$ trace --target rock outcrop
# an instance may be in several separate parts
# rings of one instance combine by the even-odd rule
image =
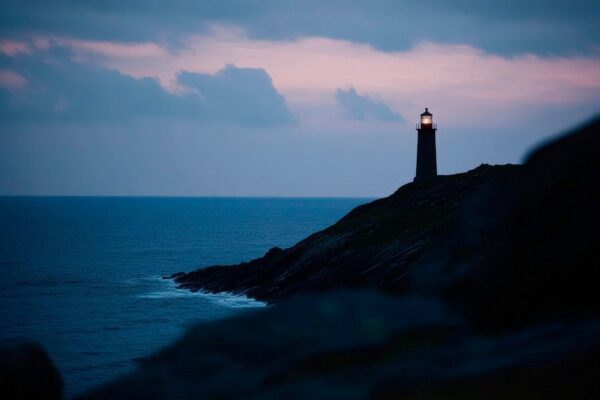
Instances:
[[[215,266],[201,269],[188,273],[177,273],[172,276],[181,288],[211,292],[228,292],[240,294],[271,303],[275,303],[298,293],[322,291],[343,288],[371,287],[399,294],[406,291],[410,269],[418,262],[424,251],[433,245],[440,234],[452,228],[456,220],[457,209],[476,191],[486,185],[497,184],[515,177],[521,167],[516,165],[495,166],[483,165],[466,173],[437,177],[405,185],[388,197],[357,207],[335,224],[324,230],[314,234],[288,249],[272,248],[261,258],[233,266]]]
[[[432,294],[442,294],[445,300],[457,307],[476,327],[487,332],[510,329],[550,319],[575,319],[600,317],[597,274],[600,265],[600,119],[537,150],[530,155],[522,169],[513,179],[505,181],[503,185],[482,190],[465,207],[457,225],[440,243],[437,250],[431,253],[416,270],[419,290],[426,288]]]
[[[48,399],[47,400],[61,399],[63,390],[63,382],[58,372],[50,359],[43,349],[35,343],[15,341],[0,342],[0,398],[10,400]]]

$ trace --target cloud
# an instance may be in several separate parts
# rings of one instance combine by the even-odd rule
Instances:
[[[363,121],[367,118],[371,118],[382,121],[389,122],[399,122],[403,121],[402,115],[394,111],[386,104],[378,100],[365,95],[360,95],[353,87],[346,90],[342,89],[337,89],[335,97],[338,104],[345,110],[346,114],[349,118],[354,120]]]
[[[556,105],[596,104],[600,98],[600,58],[579,56],[545,57],[530,55],[508,57],[492,55],[472,46],[453,46],[434,43],[424,43],[407,51],[390,53],[351,42],[314,37],[289,41],[255,40],[236,29],[221,27],[205,35],[189,37],[177,52],[155,43],[131,43],[86,41],[63,38],[35,36],[12,46],[30,50],[4,57],[11,62],[5,65],[0,62],[0,69],[20,74],[25,79],[16,79],[14,74],[5,75],[4,84],[14,87],[29,81],[24,63],[35,55],[47,64],[52,63],[52,53],[59,49],[68,50],[69,55],[58,59],[59,65],[65,59],[86,71],[90,69],[118,71],[120,75],[140,81],[147,79],[160,84],[159,92],[177,100],[193,94],[191,106],[183,102],[166,114],[160,109],[153,114],[157,117],[178,114],[199,121],[240,118],[248,120],[248,106],[256,107],[256,123],[267,127],[278,121],[292,121],[287,104],[306,130],[342,125],[351,130],[358,127],[336,111],[339,107],[332,93],[350,82],[363,93],[377,93],[392,110],[401,110],[404,117],[416,118],[426,104],[447,124],[457,124],[463,126],[491,123],[501,126],[511,125]],[[219,78],[219,72],[228,63],[268,71],[269,79],[262,79],[260,74],[248,73],[246,79],[261,81],[264,90],[240,88],[240,92],[227,97],[238,108],[219,112],[192,82],[186,82],[192,87],[186,88],[178,76],[183,71],[193,71],[226,83],[234,81],[233,74],[227,73]],[[260,92],[260,99],[269,99],[278,115],[272,115],[256,101]],[[244,101],[242,90],[258,93],[254,100]],[[211,98],[219,102],[223,88],[211,91]],[[59,99],[57,109],[64,109],[65,102]],[[285,96],[285,102],[277,101],[279,94]],[[213,87],[203,84],[205,92]]]
[[[156,79],[148,77],[136,78],[108,68],[77,61],[74,54],[61,48],[52,48],[47,51],[18,57],[0,57],[0,118],[5,121],[81,121],[108,122],[123,121],[141,117],[150,118],[177,118],[209,123],[231,123],[251,127],[267,127],[288,124],[295,120],[287,108],[284,98],[278,93],[266,71],[262,69],[238,68],[233,65],[228,65],[214,75],[182,71],[178,76],[178,82],[184,93],[173,93],[162,87]]]
[[[17,55],[22,53],[26,54],[30,54],[31,50],[30,46],[26,43],[18,41],[6,40],[0,40],[0,53],[11,56]]]
[[[252,2],[241,0],[173,0],[168,3],[133,0],[100,0],[75,3],[71,0],[6,0],[0,15],[0,34],[11,35],[32,31],[65,35],[89,39],[119,41],[151,41],[164,40],[176,45],[181,36],[205,33],[214,25],[229,25],[241,27],[255,39],[284,40],[318,36],[364,43],[385,51],[405,50],[424,40],[447,44],[466,44],[499,54],[568,54],[574,52],[589,52],[600,43],[600,32],[597,28],[597,21],[600,14],[600,3],[587,0],[508,0],[500,2],[474,2],[470,0],[410,0],[401,2],[396,0],[376,0],[360,2],[340,2],[267,0]]]
[[[266,69],[273,80],[274,84],[304,125],[310,117],[302,108],[331,121],[331,109],[337,107],[333,93],[350,82],[365,93],[378,93],[392,109],[402,110],[404,116],[420,114],[426,105],[445,114],[446,122],[477,124],[483,121],[503,124],[512,123],[505,115],[515,110],[527,110],[528,115],[554,104],[595,102],[600,96],[600,58],[591,56],[545,57],[530,55],[508,57],[492,55],[472,46],[443,45],[438,43],[423,43],[407,51],[390,53],[351,42],[317,37],[286,41],[260,40],[250,38],[236,29],[221,27],[207,34],[187,38],[183,47],[166,55],[160,54],[167,49],[153,52],[146,51],[151,45],[144,43],[129,46],[128,51],[120,50],[120,43],[97,43],[93,41],[62,41],[79,56],[136,77],[157,77],[163,87],[172,90],[179,71],[184,70],[213,74],[228,63]]]
[[[0,69],[0,87],[10,90],[17,90],[25,88],[27,85],[27,80],[21,75],[17,72],[9,69]]]
[[[207,117],[217,120],[226,120],[231,119],[248,126],[274,126],[288,124],[294,122],[294,118],[287,108],[284,97],[275,90],[271,78],[264,69],[254,68],[237,68],[232,65],[228,65],[214,75],[182,71],[177,76],[177,82],[187,88],[195,90],[204,100],[202,108]]]

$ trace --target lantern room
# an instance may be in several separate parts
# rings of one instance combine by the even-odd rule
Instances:
[[[421,114],[421,120],[420,122],[422,127],[426,128],[428,127],[432,127],[432,115],[428,110],[428,108],[425,108],[425,112]]]

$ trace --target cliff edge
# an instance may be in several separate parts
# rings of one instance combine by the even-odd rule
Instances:
[[[211,292],[228,292],[247,295],[258,300],[274,303],[298,293],[322,291],[343,288],[371,287],[394,293],[403,293],[407,287],[407,278],[409,271],[431,245],[435,243],[441,233],[451,228],[455,223],[459,207],[478,190],[487,185],[500,184],[515,177],[521,167],[517,165],[492,166],[482,165],[468,172],[432,178],[404,185],[390,196],[357,207],[332,226],[310,236],[288,249],[272,248],[263,257],[236,265],[207,267],[188,273],[178,273],[172,276],[181,288]]]

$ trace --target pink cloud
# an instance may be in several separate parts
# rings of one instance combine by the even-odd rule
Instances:
[[[10,56],[15,56],[21,54],[31,54],[32,50],[28,43],[19,41],[7,40],[0,40],[0,53]]]
[[[146,43],[125,43],[102,41],[97,41],[83,40],[60,37],[55,37],[50,39],[53,44],[69,47],[81,53],[98,53],[109,57],[123,59],[128,58],[137,59],[166,57],[170,54],[166,49],[154,43],[144,42]]]
[[[101,54],[104,65],[135,77],[157,77],[165,88],[172,91],[183,90],[176,83],[176,74],[182,70],[207,73],[214,73],[229,63],[242,67],[264,68],[271,76],[276,87],[287,99],[291,108],[304,116],[304,121],[320,121],[324,119],[310,113],[324,113],[329,118],[336,109],[334,95],[337,88],[353,86],[362,93],[377,98],[406,115],[417,115],[425,105],[443,112],[450,123],[464,124],[495,120],[499,122],[505,121],[507,113],[525,118],[531,113],[548,106],[576,104],[592,100],[600,100],[600,57],[543,57],[532,55],[509,57],[488,54],[472,46],[423,43],[409,50],[400,52],[382,52],[367,45],[319,37],[311,37],[295,40],[275,41],[251,39],[240,29],[232,27],[216,27],[207,34],[187,38],[182,49],[171,51],[155,43],[138,43],[130,44],[101,41],[87,41],[68,38],[52,38],[54,44],[74,49],[83,63],[89,54]]]
[[[269,72],[278,88],[293,93],[311,93],[320,96],[322,92],[351,84],[364,90],[376,92],[386,97],[397,98],[420,93],[430,93],[497,102],[517,101],[527,103],[577,101],[582,89],[600,89],[600,59],[581,57],[542,57],[530,55],[509,58],[487,54],[470,46],[444,45],[427,42],[405,52],[385,53],[367,46],[346,41],[315,37],[291,41],[271,41],[248,39],[240,30],[219,28],[207,35],[190,37],[183,49],[166,57],[166,50],[147,45],[136,48],[137,52],[123,45],[100,43],[85,45],[89,49],[111,57],[107,63],[127,73],[140,76],[159,76],[166,82],[180,70],[215,72],[225,64],[232,63],[242,67],[261,67]]]
[[[25,77],[15,71],[7,69],[2,69],[4,70],[0,70],[0,86],[10,90],[18,90],[26,87],[28,83]]]

